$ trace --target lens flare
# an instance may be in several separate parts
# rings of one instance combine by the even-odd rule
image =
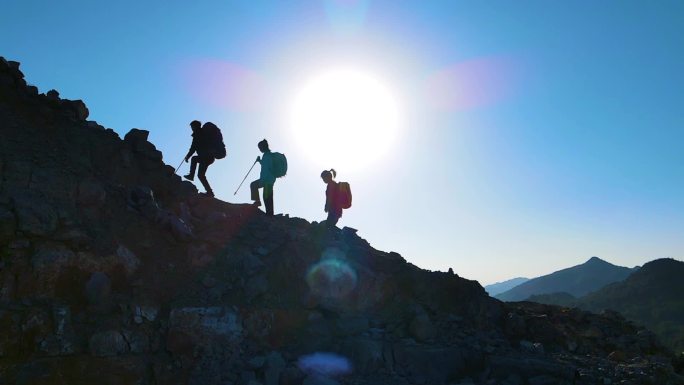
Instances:
[[[303,356],[298,360],[298,367],[304,372],[308,374],[327,376],[336,376],[348,374],[352,371],[352,366],[348,359],[342,356],[332,353],[317,352],[309,355]]]
[[[426,98],[431,105],[438,109],[445,110],[467,110],[491,105],[509,97],[518,79],[518,69],[515,61],[503,58],[482,58],[456,63],[437,71],[428,77],[425,84]]]
[[[323,254],[321,261],[310,267],[305,278],[310,289],[315,295],[326,298],[334,298],[338,299],[343,298],[355,289],[357,282],[357,275],[353,268],[347,263],[343,252],[336,248],[328,248]]]
[[[183,77],[186,82],[186,86],[190,94],[203,103],[238,111],[246,111],[258,109],[265,101],[267,94],[266,82],[259,73],[240,64],[220,60],[202,59],[191,62],[184,70]]]

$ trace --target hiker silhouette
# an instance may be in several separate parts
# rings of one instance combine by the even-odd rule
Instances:
[[[263,156],[258,156],[256,160],[261,165],[260,178],[250,183],[251,194],[251,198],[256,206],[261,206],[261,202],[259,193],[259,189],[263,187],[263,196],[266,208],[266,214],[272,216],[274,212],[273,205],[273,188],[276,178],[274,171],[274,167],[273,154],[270,149],[267,140],[264,139],[258,143],[258,148],[263,154]]]
[[[193,140],[190,148],[184,159],[187,163],[192,155],[189,174],[183,177],[192,182],[198,165],[197,175],[205,190],[207,196],[213,197],[214,193],[206,177],[206,172],[209,166],[217,159],[223,158],[226,154],[222,136],[220,130],[215,124],[208,122],[203,125],[200,121],[194,120],[190,124]],[[193,156],[196,152],[198,154]]]
[[[334,179],[336,176],[336,171],[333,169],[329,170],[324,170],[321,174],[322,181],[327,184],[326,193],[326,201],[324,211],[328,213],[328,216],[325,223],[331,226],[335,226],[342,215],[343,208],[340,202],[339,196],[340,190],[338,184]]]

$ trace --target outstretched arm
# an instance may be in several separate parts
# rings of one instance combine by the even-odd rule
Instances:
[[[194,137],[190,148],[186,156],[185,157],[185,162],[188,162],[189,158],[196,152],[196,142]]]

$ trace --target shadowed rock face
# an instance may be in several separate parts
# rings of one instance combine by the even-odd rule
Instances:
[[[479,284],[448,273],[424,271],[406,262],[400,255],[375,250],[352,229],[332,230],[296,217],[267,217],[252,206],[231,204],[197,195],[194,185],[182,181],[149,141],[144,130],[131,130],[122,141],[115,132],[88,120],[84,103],[61,100],[55,91],[44,95],[25,83],[17,62],[0,61],[0,383],[37,384],[407,384],[492,383],[521,384],[560,383],[603,383],[604,379],[637,383],[678,383],[667,353],[648,332],[637,328],[613,313],[601,316],[580,311],[525,303],[507,305],[488,297]]]

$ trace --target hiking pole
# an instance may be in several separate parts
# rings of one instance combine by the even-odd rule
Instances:
[[[176,168],[175,173],[177,174],[178,171],[182,165],[184,161],[184,159],[182,160],[181,161],[178,167]]]
[[[254,166],[257,162],[256,160],[250,168],[248,172],[234,193],[234,195],[236,195],[242,185],[250,173]]]

